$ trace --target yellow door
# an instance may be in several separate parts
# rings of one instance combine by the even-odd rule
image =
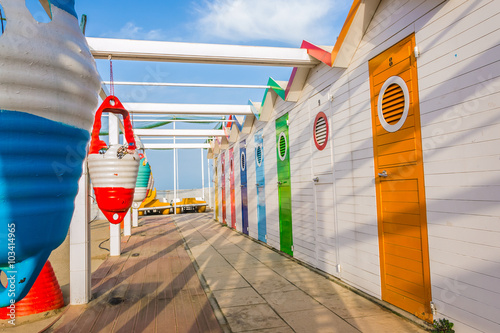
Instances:
[[[381,272],[382,299],[427,321],[432,323],[432,315],[430,307],[431,294],[424,180],[416,63],[413,52],[415,45],[413,34],[369,61],[375,168]]]

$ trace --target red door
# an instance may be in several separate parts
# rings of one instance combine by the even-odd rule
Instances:
[[[234,162],[233,149],[232,147],[229,151],[230,174],[230,193],[231,215],[231,227],[235,229],[236,227],[236,219],[235,198],[235,185],[234,166]]]

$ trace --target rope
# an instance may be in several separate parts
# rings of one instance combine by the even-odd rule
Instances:
[[[112,56],[110,55],[109,54],[108,58],[110,62],[110,95],[114,95],[114,80],[113,73]]]

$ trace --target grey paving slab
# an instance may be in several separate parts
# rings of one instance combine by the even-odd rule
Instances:
[[[295,286],[283,278],[278,276],[279,277],[260,277],[252,280],[251,283],[254,288],[261,294],[269,293],[274,292],[280,292],[298,290]]]
[[[289,326],[266,304],[258,304],[256,305],[251,305],[227,308],[223,308],[222,310],[228,322],[232,332],[241,332],[253,330],[277,328]]]
[[[208,277],[204,277],[209,286],[211,290],[233,289],[237,288],[250,287],[247,281],[240,275],[236,273],[231,273],[230,275],[224,276]]]
[[[266,302],[253,288],[249,287],[244,287],[246,288],[241,288],[225,290],[215,290],[213,293],[220,307],[223,308],[238,306],[258,304],[265,304]]]
[[[287,312],[301,311],[306,310],[310,310],[316,308],[322,308],[323,306],[313,298],[308,295],[301,290],[295,289],[297,290],[277,292],[262,294],[262,296],[269,304],[274,310],[280,314]]]
[[[281,316],[292,328],[297,333],[359,333],[359,330],[335,314],[323,307],[304,311],[282,313]]]
[[[344,318],[352,318],[385,314],[387,310],[386,310],[377,304],[369,300],[354,293],[346,293],[342,294],[318,296],[314,296],[314,298],[326,307],[340,316]]]
[[[288,280],[292,282],[311,280],[317,280],[318,274],[308,269],[297,264],[296,266],[278,267],[273,267],[273,270],[281,276]]]
[[[424,331],[421,328],[410,322],[402,318],[398,317],[391,313],[386,313],[372,317],[360,317],[356,318],[346,319],[346,321],[358,329],[362,332],[371,333],[369,332],[386,333],[400,332],[409,333],[419,333]]]
[[[320,275],[319,275],[314,279],[302,280],[298,281],[294,281],[294,284],[300,289],[312,296],[320,296],[340,294],[353,292],[344,287],[332,281],[331,281]]]
[[[278,275],[271,269],[266,266],[256,266],[258,267],[247,268],[249,267],[244,268],[240,268],[236,271],[240,274],[246,279],[249,281],[253,281],[257,279],[261,279],[267,277],[277,277]]]

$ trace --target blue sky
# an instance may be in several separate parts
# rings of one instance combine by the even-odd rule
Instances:
[[[330,0],[244,0],[136,1],[126,0],[118,1],[76,0],[76,10],[79,16],[87,14],[86,36],[96,37],[204,43],[291,47],[299,47],[303,39],[318,45],[334,45],[352,1]],[[281,67],[189,64],[120,61],[113,61],[114,81],[218,83],[266,85],[268,77],[285,81],[289,79],[292,68]],[[258,102],[262,100],[264,91],[259,89],[244,89],[153,87],[135,87],[115,86],[115,95],[123,102],[152,102],[218,104],[247,104],[249,99]],[[201,150],[179,150],[179,189],[201,188]],[[173,189],[173,155],[171,151],[148,151],[147,155],[153,170],[157,190]],[[109,61],[100,59],[96,64],[103,80],[109,80]],[[203,126],[177,123],[177,128],[198,128]],[[205,188],[209,185],[205,171]],[[213,123],[204,127],[213,128]]]

